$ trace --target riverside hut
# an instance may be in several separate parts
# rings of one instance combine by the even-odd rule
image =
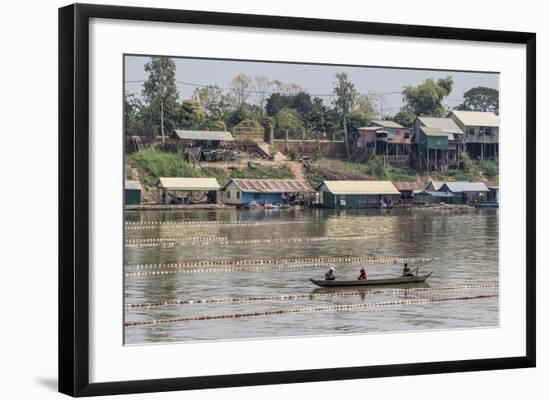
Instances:
[[[464,204],[481,203],[486,202],[490,191],[483,182],[458,182],[447,181],[440,189],[441,192],[449,192],[453,194],[453,203],[466,203]]]
[[[396,188],[401,194],[401,199],[404,201],[411,201],[415,194],[416,193],[422,191],[426,188],[426,184],[421,181],[394,181],[393,184]]]
[[[162,204],[185,204],[208,203],[217,203],[220,186],[215,178],[199,178],[177,177],[160,177],[157,182],[157,187],[159,191],[159,202]]]
[[[321,204],[326,208],[359,209],[373,207],[386,207],[397,201],[400,198],[401,194],[393,184],[389,181],[343,181],[324,181],[317,189],[321,194]]]
[[[249,205],[253,204],[264,205],[291,204],[301,204],[309,202],[310,196],[314,191],[306,180],[282,179],[232,179],[224,188],[225,204],[244,205]]]
[[[124,201],[125,205],[139,205],[141,201],[141,189],[142,191],[141,185],[139,181],[131,180],[126,180],[125,183]]]

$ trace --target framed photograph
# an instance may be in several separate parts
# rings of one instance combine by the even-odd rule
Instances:
[[[59,391],[74,396],[85,396],[534,367],[535,363],[535,33],[223,13],[78,4],[59,9]]]

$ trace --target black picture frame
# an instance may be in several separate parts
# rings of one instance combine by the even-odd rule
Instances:
[[[72,396],[87,396],[244,386],[412,375],[534,367],[536,363],[536,181],[535,176],[536,122],[536,34],[532,33],[378,23],[194,11],[81,4],[74,4],[59,9],[59,341],[59,391]],[[522,44],[526,46],[526,147],[527,153],[526,234],[526,354],[520,357],[452,361],[289,371],[112,382],[90,383],[89,378],[89,183],[88,113],[89,101],[89,22],[91,18],[164,22],[343,33],[492,42]]]

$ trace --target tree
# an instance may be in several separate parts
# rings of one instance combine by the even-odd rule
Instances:
[[[211,85],[199,88],[196,88],[193,93],[193,98],[201,107],[209,117],[218,120],[222,120],[230,114],[232,110],[231,107],[231,100],[229,95],[225,94],[222,89],[215,85]]]
[[[359,94],[355,88],[354,84],[349,79],[347,73],[344,72],[336,74],[336,80],[334,90],[333,90],[337,97],[333,102],[342,119],[342,123],[344,131],[344,138],[348,160],[350,157],[349,142],[348,138],[347,119],[348,114],[356,103],[359,97]]]
[[[499,91],[495,89],[486,87],[474,87],[463,94],[464,102],[457,107],[457,110],[477,111],[486,112],[495,112],[497,115],[499,111]]]
[[[176,67],[174,61],[167,57],[152,57],[150,61],[144,67],[145,71],[149,73],[148,79],[144,82],[142,93],[151,111],[153,118],[157,116],[160,124],[162,140],[164,142],[165,135],[164,134],[164,121],[165,113],[174,111],[176,107],[177,101],[179,95],[176,87],[175,76]]]
[[[136,131],[143,126],[143,120],[141,111],[143,106],[141,101],[132,94],[124,94],[124,119],[125,135],[136,135]]]
[[[288,108],[282,108],[277,114],[275,118],[276,126],[281,130],[285,131],[285,135],[288,139],[288,130],[294,130],[298,129],[302,126],[302,122],[299,114],[296,110]]]
[[[204,113],[199,103],[193,100],[184,100],[178,106],[174,112],[168,115],[169,118],[168,123],[173,125],[174,128],[178,127],[190,129],[198,129],[202,128],[205,122],[206,115]]]
[[[252,78],[242,73],[233,78],[230,85],[231,91],[234,97],[235,107],[240,109],[241,112],[243,112],[247,101],[250,96],[250,92],[252,83]]]
[[[453,80],[451,76],[435,81],[432,79],[427,79],[421,84],[417,86],[408,86],[404,88],[402,92],[407,109],[418,115],[441,117],[445,115],[445,109],[442,103],[443,98],[447,96],[451,93],[453,85]]]
[[[415,113],[410,110],[406,108],[402,108],[398,113],[393,116],[392,120],[397,123],[405,127],[407,127],[411,126],[416,118],[417,117]]]
[[[281,93],[282,95],[286,95],[291,96],[295,95],[301,91],[304,91],[304,89],[298,85],[293,83],[285,83],[281,81],[277,80],[273,80],[273,84],[275,87],[275,92]]]
[[[255,76],[253,82],[253,86],[257,103],[260,107],[260,114],[263,115],[264,109],[265,104],[267,99],[273,88],[273,82],[269,78],[262,76]]]
[[[375,118],[376,113],[375,108],[369,97],[363,95],[359,97],[356,105],[353,111],[357,113],[362,116],[365,121],[370,124]]]
[[[291,108],[292,104],[292,96],[284,95],[277,92],[270,95],[266,102],[265,108],[268,115],[271,116],[275,116],[281,109],[286,108]]]

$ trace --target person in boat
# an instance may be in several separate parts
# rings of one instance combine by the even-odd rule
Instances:
[[[414,275],[411,270],[408,266],[408,263],[406,263],[404,264],[403,273],[403,277],[409,277],[414,276]]]
[[[334,267],[330,267],[329,271],[325,274],[325,280],[335,280],[335,276],[334,271],[335,273],[335,269]]]
[[[364,268],[361,268],[360,273],[360,275],[356,278],[359,280],[367,280],[368,278],[368,277]]]

